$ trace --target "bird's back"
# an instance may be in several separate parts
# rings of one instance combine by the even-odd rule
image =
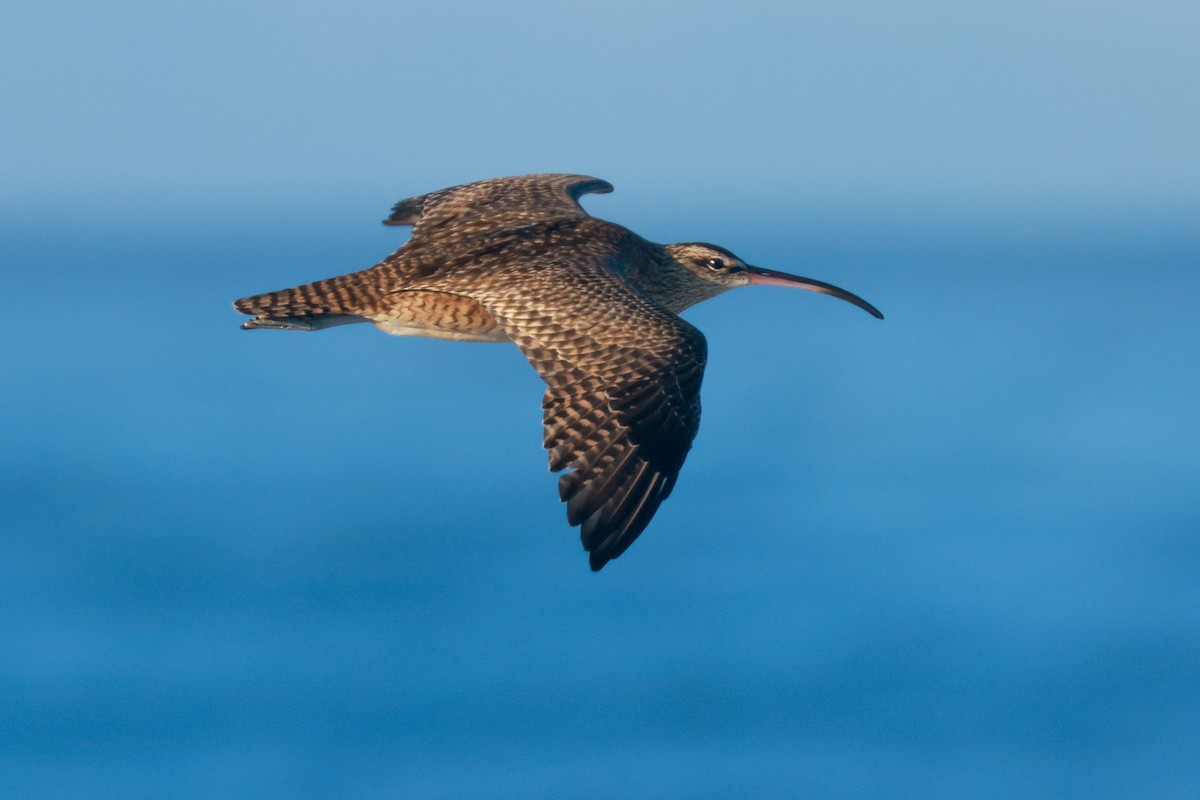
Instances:
[[[530,280],[547,261],[571,261],[581,269],[612,268],[624,274],[624,265],[652,257],[652,245],[621,226],[589,216],[578,204],[578,197],[587,192],[612,191],[608,183],[588,176],[547,174],[488,180],[414,197],[397,203],[385,225],[413,225],[413,236],[403,246],[371,268],[278,291],[243,297],[233,304],[238,311],[259,317],[247,327],[273,327],[272,320],[354,315],[365,317],[387,311],[396,293],[410,291],[441,291],[471,296],[480,288],[488,289],[501,282]]]

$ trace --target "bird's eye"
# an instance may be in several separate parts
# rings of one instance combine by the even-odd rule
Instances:
[[[715,270],[721,270],[725,268],[725,260],[718,258],[710,258],[703,263],[709,268]]]

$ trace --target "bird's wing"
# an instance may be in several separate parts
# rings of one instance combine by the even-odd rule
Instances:
[[[406,199],[396,204],[384,223],[390,225],[413,225],[413,238],[436,235],[441,228],[452,227],[458,236],[490,232],[503,228],[550,220],[588,216],[577,201],[586,193],[607,193],[614,190],[610,183],[590,176],[562,174],[535,174],[487,180],[453,187]]]
[[[572,470],[559,477],[559,494],[567,506],[568,523],[581,526],[581,538],[594,571],[622,553],[640,534],[671,491],[699,426],[701,385],[706,359],[706,341],[700,331],[645,297],[607,269],[582,269],[578,263],[540,264],[536,278],[515,283],[506,294],[483,300],[549,386],[544,397],[544,441],[552,471]]]

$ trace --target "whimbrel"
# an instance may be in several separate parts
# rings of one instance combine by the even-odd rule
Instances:
[[[552,472],[561,472],[558,487],[571,526],[578,526],[593,571],[624,552],[643,531],[672,489],[699,427],[701,382],[707,359],[704,334],[677,315],[688,307],[737,287],[753,284],[792,286],[838,297],[882,319],[882,314],[863,299],[828,283],[752,266],[724,248],[705,243],[655,244],[616,224],[589,216],[577,202],[583,194],[612,192],[609,182],[581,175],[543,174],[480,181],[406,199],[397,204],[384,224],[412,226],[411,239],[371,269],[237,300],[233,307],[254,317],[241,327],[312,331],[347,323],[370,322],[388,333],[467,341],[516,343],[544,381],[544,443]]]

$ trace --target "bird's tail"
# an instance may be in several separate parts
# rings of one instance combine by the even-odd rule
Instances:
[[[381,294],[371,281],[364,279],[362,273],[353,273],[277,291],[245,297],[234,301],[233,306],[238,312],[255,317],[242,325],[243,329],[270,328],[313,330],[348,322],[358,321],[376,305]]]

